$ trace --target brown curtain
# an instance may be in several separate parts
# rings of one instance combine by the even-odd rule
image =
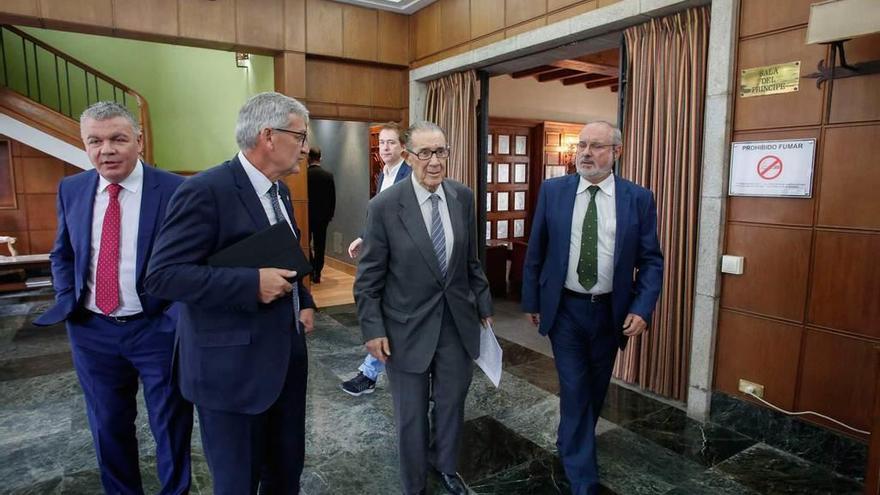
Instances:
[[[476,108],[478,99],[476,90],[477,80],[476,73],[472,70],[453,74],[431,81],[427,84],[426,113],[425,119],[440,126],[446,131],[451,152],[448,162],[447,176],[463,183],[475,191],[477,190],[477,156],[476,152],[477,130]]]
[[[628,347],[619,357],[614,370],[615,377],[637,384],[652,392],[678,400],[685,400],[687,391],[691,321],[693,312],[694,278],[698,232],[698,210],[700,196],[702,137],[709,26],[709,8],[700,7],[629,28],[624,32],[628,57],[625,113],[624,118],[624,147],[619,170],[620,175],[650,189],[655,194],[658,210],[658,231],[665,258],[663,287],[650,331],[642,337],[630,340]]]

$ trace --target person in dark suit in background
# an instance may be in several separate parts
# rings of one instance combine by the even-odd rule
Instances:
[[[235,137],[241,151],[229,161],[189,178],[172,198],[148,270],[146,289],[154,295],[181,302],[178,353],[179,378],[183,395],[198,407],[203,447],[214,482],[214,494],[268,493],[297,493],[304,460],[305,407],[307,375],[307,353],[304,333],[313,330],[314,302],[301,280],[290,282],[297,273],[279,268],[212,267],[205,263],[209,256],[275,223],[286,222],[299,238],[288,189],[280,179],[299,170],[300,152],[307,147],[308,111],[299,101],[273,91],[252,96],[239,111]]]
[[[480,353],[480,324],[491,324],[492,303],[488,284],[477,255],[476,215],[472,191],[462,184],[445,178],[449,149],[444,131],[434,123],[418,122],[407,131],[405,158],[414,167],[410,179],[402,181],[377,196],[369,203],[362,258],[358,266],[354,290],[363,337],[370,354],[386,364],[391,387],[398,440],[401,480],[405,494],[424,494],[429,457],[445,489],[454,495],[464,495],[469,491],[457,471],[466,396],[472,379],[473,363]],[[432,415],[435,434],[429,450],[428,398],[433,401]]]
[[[309,214],[309,228],[311,236],[312,249],[310,258],[313,266],[312,279],[313,283],[320,283],[325,253],[327,228],[335,213],[336,195],[333,174],[321,167],[321,151],[319,147],[313,145],[308,151],[308,192]]]
[[[412,169],[402,157],[405,145],[402,130],[398,124],[391,122],[381,125],[378,137],[379,155],[384,164],[382,171],[376,175],[376,187],[377,195],[388,189],[395,184],[410,176]],[[341,384],[342,390],[352,396],[358,396],[371,393],[375,390],[376,382],[384,369],[384,363],[368,353],[359,367],[358,372],[355,376]],[[360,237],[350,244],[348,252],[351,258],[357,258],[364,240]]]
[[[56,303],[33,323],[42,326],[66,322],[75,369],[84,393],[88,419],[95,446],[103,489],[108,493],[142,494],[136,427],[138,379],[142,382],[151,430],[156,442],[157,466],[162,495],[188,493],[191,484],[190,443],[193,419],[192,405],[185,401],[173,379],[172,361],[176,321],[166,313],[171,303],[144,293],[144,274],[154,249],[154,238],[165,215],[166,205],[184,178],[147,165],[138,158],[143,148],[143,138],[135,118],[126,108],[114,102],[97,102],[85,110],[80,118],[81,136],[94,169],[65,178],[59,185],[57,205],[58,233],[50,256]]]
[[[577,174],[547,180],[541,186],[523,272],[522,308],[543,335],[549,335],[560,382],[560,420],[557,444],[573,495],[599,494],[598,466],[596,459],[595,429],[609,383],[618,348],[623,349],[628,338],[643,333],[647,328],[662,287],[663,259],[657,235],[657,214],[652,192],[612,174],[613,164],[620,154],[622,143],[620,131],[607,122],[595,122],[586,125],[580,133],[576,157]]]

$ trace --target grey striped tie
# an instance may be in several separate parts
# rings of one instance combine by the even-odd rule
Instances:
[[[282,211],[278,197],[278,183],[273,183],[268,192],[273,210],[275,218],[273,225],[281,221],[286,221]],[[294,281],[291,294],[293,300],[294,312],[294,320],[298,334],[301,333],[299,319],[300,305],[298,289],[298,282]]]
[[[437,256],[441,272],[444,277],[446,276],[447,268],[446,244],[444,228],[441,219],[438,205],[440,198],[435,192],[429,196],[432,203],[431,222],[431,238],[435,255]]]

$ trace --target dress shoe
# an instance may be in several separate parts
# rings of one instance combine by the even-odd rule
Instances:
[[[448,474],[440,472],[439,476],[443,486],[450,495],[467,495],[469,491],[467,486],[458,473]]]

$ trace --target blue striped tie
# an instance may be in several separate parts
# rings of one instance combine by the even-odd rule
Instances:
[[[278,197],[278,187],[277,183],[273,183],[268,192],[275,217],[273,224],[286,220],[283,214]],[[291,295],[293,300],[294,312],[294,322],[298,333],[301,333],[299,322],[300,303],[298,289],[298,282],[294,281],[292,284],[292,290]]]
[[[446,242],[444,228],[440,216],[438,204],[440,199],[439,195],[435,193],[430,195],[430,199],[432,203],[431,222],[431,238],[434,251],[439,263],[441,273],[445,278],[447,269]]]

